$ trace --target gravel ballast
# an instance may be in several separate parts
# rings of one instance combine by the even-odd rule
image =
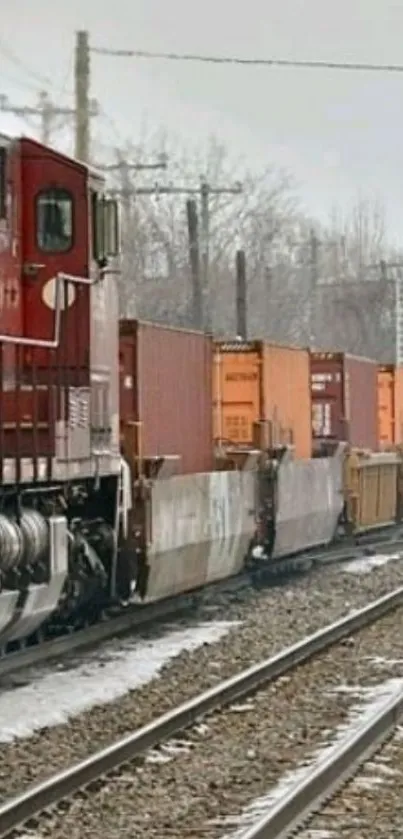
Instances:
[[[310,822],[308,827],[296,834],[296,839],[364,839],[401,839],[403,832],[403,728],[399,727],[394,736],[371,760],[364,764],[354,778]]]
[[[212,619],[239,620],[244,624],[236,627],[218,643],[204,646],[193,652],[181,654],[161,671],[161,675],[140,689],[134,690],[112,704],[97,706],[71,719],[69,723],[42,730],[31,737],[0,746],[0,798],[4,799],[15,793],[111,743],[187,699],[254,663],[277,652],[330,622],[403,584],[403,562],[397,560],[365,574],[348,574],[343,566],[335,566],[318,571],[280,587],[258,591],[230,604],[223,598],[221,605],[212,610],[200,609],[200,620]]]
[[[344,641],[242,703],[206,718],[182,737],[149,754],[145,762],[127,767],[93,791],[76,796],[68,809],[39,823],[40,836],[63,839],[79,837],[113,839],[120,837],[160,839],[165,836],[175,839],[220,839],[236,828],[242,810],[280,781],[284,773],[313,758],[318,748],[329,743],[339,726],[348,722],[350,712],[363,702],[363,692],[370,696],[370,690],[390,679],[403,678],[403,637],[395,628],[402,622],[403,610],[399,610]],[[393,661],[387,661],[393,652]]]

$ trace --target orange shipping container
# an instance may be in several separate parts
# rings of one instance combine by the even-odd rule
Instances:
[[[311,418],[310,363],[308,350],[256,341],[236,342],[214,342],[213,402],[214,436],[216,441],[226,446],[252,446],[254,441],[253,424],[260,421],[268,423],[270,445],[294,444],[296,457],[308,459],[311,455]]]
[[[403,443],[403,367],[397,367],[393,365],[383,365],[378,368],[378,434],[381,449],[391,445],[397,445]]]

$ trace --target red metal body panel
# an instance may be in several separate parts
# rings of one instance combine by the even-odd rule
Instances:
[[[20,150],[18,142],[10,142],[7,149],[6,182],[6,218],[0,219],[0,334],[13,335],[21,335],[23,328],[21,282],[21,213],[22,207]],[[8,344],[3,347],[0,361],[4,383],[6,387],[14,380],[14,374],[16,350],[12,345]]]
[[[183,474],[210,471],[213,467],[212,394],[212,340],[201,333],[174,329],[142,322],[125,320],[120,323],[120,401],[122,421],[133,420],[141,423],[140,446],[144,457],[179,455],[178,471]]]
[[[29,139],[21,139],[22,184],[24,197],[22,227],[22,263],[41,266],[35,275],[23,277],[23,292],[24,332],[26,337],[52,339],[54,326],[54,309],[44,303],[44,287],[60,272],[87,278],[89,269],[89,245],[87,179],[87,171],[85,167]],[[56,187],[68,190],[75,199],[73,219],[73,246],[68,252],[44,253],[38,248],[36,236],[35,201],[38,193],[46,187]],[[77,370],[89,368],[89,308],[90,292],[88,288],[75,285],[66,290],[62,326],[60,364]],[[49,365],[49,352],[43,351],[38,355],[37,364]],[[75,299],[66,308],[65,303],[70,296]]]
[[[374,361],[341,353],[318,353],[311,353],[312,432],[314,441],[329,440],[347,441],[353,447],[367,448],[376,451],[378,447],[377,408],[377,365]]]
[[[12,142],[9,147],[6,173],[7,185],[7,218],[0,221],[0,334],[22,335],[21,261],[21,212],[22,208],[20,148],[18,142]]]

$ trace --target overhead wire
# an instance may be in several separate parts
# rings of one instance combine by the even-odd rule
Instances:
[[[268,58],[246,58],[235,56],[204,55],[196,53],[187,53],[165,52],[142,50],[116,49],[93,46],[90,51],[99,55],[126,58],[134,58],[183,62],[193,62],[224,65],[275,67],[284,67],[306,69],[321,69],[351,71],[363,71],[393,73],[403,73],[403,64],[386,63],[388,64],[377,63],[298,59]]]
[[[14,84],[38,94],[38,86],[44,87],[48,90],[50,89],[52,98],[59,101],[66,96],[71,97],[74,95],[70,87],[69,83],[71,76],[73,64],[73,58],[72,53],[69,58],[64,76],[60,85],[55,86],[55,80],[33,69],[5,44],[0,37],[0,55],[8,62],[23,72],[30,79],[22,81],[4,74],[2,69],[2,77],[7,79]],[[106,112],[105,109],[100,107],[100,113],[109,124],[117,138],[119,134],[116,125]],[[66,117],[62,117],[56,121],[53,129],[57,131],[62,129],[66,123]],[[24,120],[34,127],[32,121],[28,120],[24,116]]]
[[[4,41],[0,38],[0,52],[9,62],[29,75],[30,79],[36,79],[41,85],[45,84],[47,86],[53,86],[53,82],[49,77],[37,72],[30,67],[4,43]]]

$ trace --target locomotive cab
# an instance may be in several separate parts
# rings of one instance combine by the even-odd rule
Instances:
[[[50,457],[62,462],[80,460],[80,471],[92,472],[93,450],[90,425],[90,402],[98,404],[101,376],[104,403],[102,421],[104,427],[111,427],[110,414],[117,412],[115,380],[118,376],[117,363],[118,325],[115,280],[108,270],[115,268],[119,250],[118,211],[116,202],[106,198],[104,180],[84,165],[30,139],[0,141],[0,374],[2,378],[2,413],[8,420],[8,429],[0,437],[0,456],[9,455],[19,462],[33,454],[35,475],[39,473],[37,461],[39,456],[48,457],[48,478],[56,471],[50,468]],[[88,421],[87,434],[75,435],[76,443],[68,439],[69,410],[72,415],[85,411]],[[115,448],[110,438],[109,449]]]
[[[79,613],[88,617],[88,603],[101,603],[115,589],[120,502],[121,462],[119,446],[118,311],[116,276],[119,251],[118,209],[116,203],[105,196],[105,181],[89,167],[29,138],[0,138],[0,646],[30,635],[52,615],[71,620]]]

